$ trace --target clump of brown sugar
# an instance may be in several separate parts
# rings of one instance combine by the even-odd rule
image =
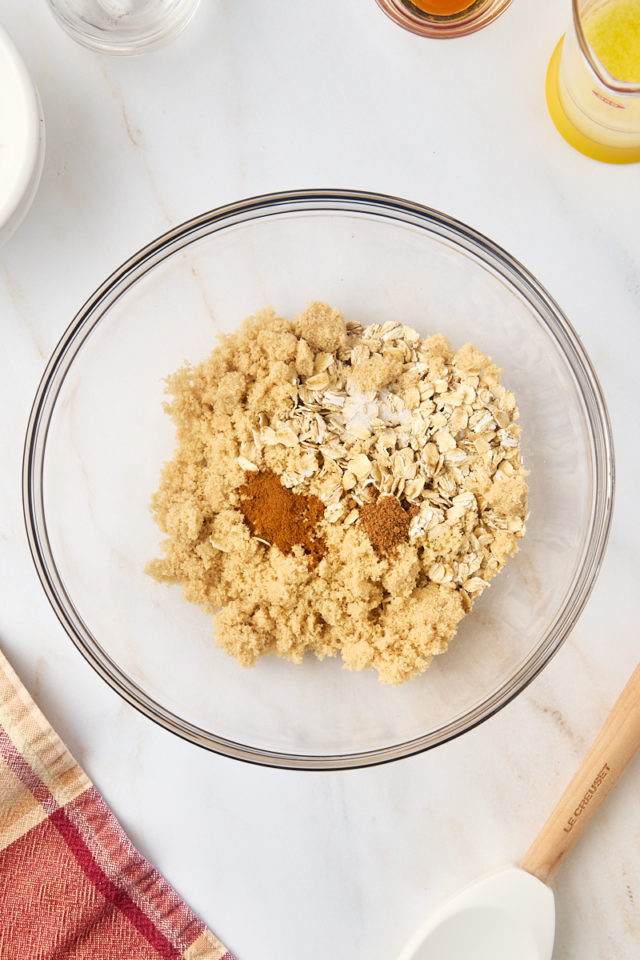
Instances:
[[[149,563],[148,572],[160,581],[181,586],[185,597],[213,615],[216,643],[247,667],[269,652],[299,663],[308,650],[320,658],[339,654],[349,669],[375,668],[383,682],[397,684],[423,671],[447,647],[472,603],[517,549],[526,518],[527,486],[520,448],[515,397],[500,384],[500,371],[485,354],[468,344],[455,352],[443,336],[423,337],[395,320],[363,327],[325,304],[313,303],[291,322],[266,310],[247,320],[198,366],[186,366],[168,378],[168,411],[176,425],[176,448],[152,500],[153,517],[166,535],[162,557]]]
[[[276,546],[285,554],[290,554],[294,546],[299,545],[312,559],[313,565],[317,564],[325,552],[325,542],[316,535],[316,526],[324,516],[324,505],[318,497],[295,493],[283,486],[278,477],[272,470],[246,473],[246,482],[238,489],[241,510],[253,536],[265,541],[268,546]]]

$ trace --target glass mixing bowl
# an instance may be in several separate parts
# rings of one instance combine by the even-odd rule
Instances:
[[[346,191],[301,191],[254,198],[206,213],[155,240],[119,268],[88,300],[64,334],[47,367],[36,396],[27,432],[23,475],[25,515],[30,546],[45,591],[67,633],[91,665],[125,699],[168,730],[220,754],[274,766],[310,769],[352,768],[399,758],[433,747],[472,728],[514,698],[546,664],[572,629],[592,588],[603,556],[612,511],[613,457],[609,423],[599,384],[577,335],[547,292],[514,258],[477,232],[434,210],[391,197]],[[503,383],[515,392],[521,412],[523,454],[530,473],[530,518],[521,549],[474,605],[447,653],[436,658],[427,672],[397,688],[380,685],[374,672],[351,673],[336,659],[319,662],[310,654],[300,666],[269,656],[247,671],[215,646],[210,617],[183,599],[179,588],[160,585],[143,573],[146,562],[157,555],[162,537],[149,512],[149,500],[174,443],[173,425],[163,410],[164,378],[186,360],[197,362],[209,355],[220,332],[234,330],[242,319],[266,305],[292,319],[312,298],[326,301],[363,325],[397,318],[425,334],[442,331],[456,347],[470,340],[504,368]]]

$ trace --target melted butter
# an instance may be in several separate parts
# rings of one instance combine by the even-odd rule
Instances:
[[[585,17],[583,25],[585,35],[595,54],[610,74],[619,80],[640,83],[640,0],[610,0],[599,5]]]

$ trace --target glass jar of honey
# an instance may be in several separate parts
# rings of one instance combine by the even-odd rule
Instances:
[[[379,6],[395,23],[420,36],[442,38],[452,38],[469,34],[489,24],[506,9],[512,0],[377,0]]]

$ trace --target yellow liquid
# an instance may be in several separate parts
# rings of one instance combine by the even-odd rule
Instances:
[[[584,33],[592,49],[600,61],[612,76],[622,81],[640,83],[640,0],[610,0],[597,6],[595,10],[587,14],[583,24]]]

